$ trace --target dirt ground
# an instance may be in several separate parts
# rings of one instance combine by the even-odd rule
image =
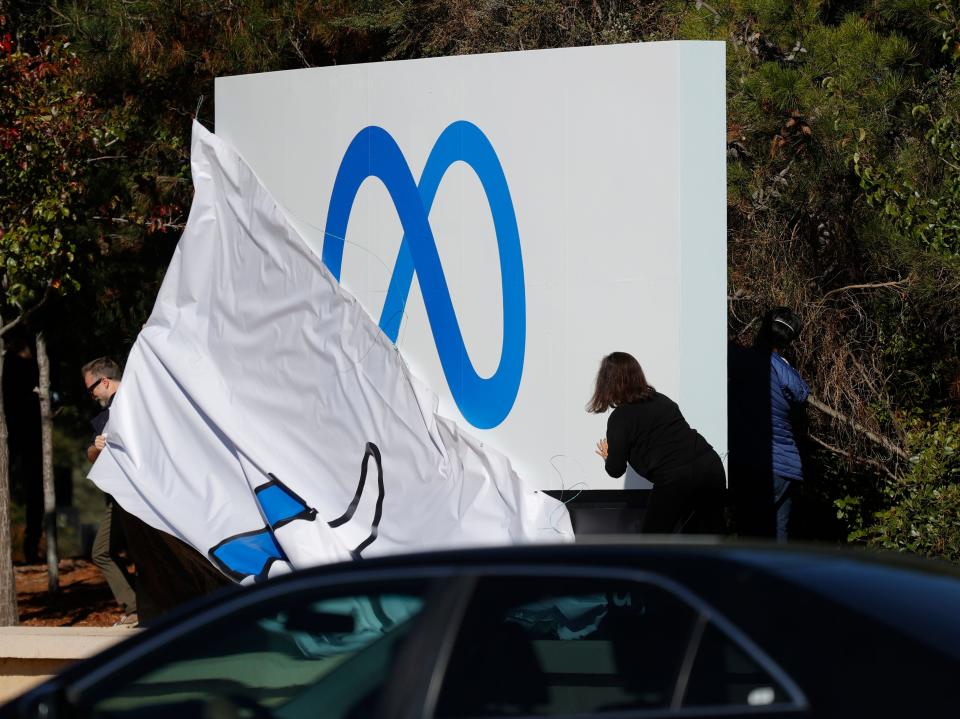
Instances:
[[[112,626],[122,615],[102,575],[94,565],[87,560],[72,559],[59,562],[59,592],[52,594],[47,592],[48,583],[47,568],[45,564],[15,566],[17,597],[20,624],[30,626],[88,626],[95,627]]]

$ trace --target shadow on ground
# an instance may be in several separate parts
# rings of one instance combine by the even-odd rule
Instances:
[[[48,579],[46,565],[20,565],[15,567],[20,625],[33,626],[112,626],[122,615],[98,569],[86,560],[62,560],[59,566],[60,590],[55,593],[48,592]]]

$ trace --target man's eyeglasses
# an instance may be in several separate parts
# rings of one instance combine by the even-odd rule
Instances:
[[[101,377],[85,389],[92,395],[95,389],[104,381],[105,377]]]

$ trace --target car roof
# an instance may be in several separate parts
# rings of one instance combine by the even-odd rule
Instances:
[[[579,538],[573,543],[551,543],[442,549],[369,557],[358,560],[303,569],[294,574],[351,571],[358,569],[449,565],[463,567],[496,564],[591,562],[602,561],[617,563],[626,561],[670,557],[696,559],[741,561],[759,557],[802,558],[814,561],[867,563],[897,571],[925,572],[960,579],[960,568],[951,563],[907,554],[876,550],[863,547],[838,547],[833,545],[810,543],[778,543],[761,541],[678,535],[595,535]]]

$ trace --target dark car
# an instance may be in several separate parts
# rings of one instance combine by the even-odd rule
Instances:
[[[960,716],[960,577],[951,567],[931,562],[895,560],[861,552],[735,545],[658,545],[641,542],[475,550],[365,560],[300,572],[248,589],[235,589],[212,596],[98,656],[78,664],[0,710],[0,717],[193,718],[462,719],[472,717],[903,717]]]

